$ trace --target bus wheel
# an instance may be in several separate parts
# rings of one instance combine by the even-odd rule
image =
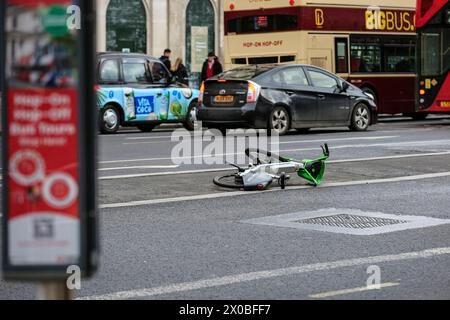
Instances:
[[[365,105],[365,104],[361,103],[354,108],[352,115],[350,129],[353,131],[366,131],[368,128],[370,124],[371,119],[369,118],[371,117],[369,108]]]
[[[120,115],[116,107],[112,105],[106,105],[102,110],[100,116],[100,129],[101,133],[106,134],[110,134],[115,133],[119,130],[120,124]]]

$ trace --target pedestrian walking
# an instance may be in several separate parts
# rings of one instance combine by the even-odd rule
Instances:
[[[189,81],[188,80],[188,73],[186,68],[183,63],[183,61],[181,58],[177,58],[171,70],[173,76],[176,76],[178,82],[183,84],[188,85]]]
[[[215,52],[210,52],[206,61],[204,62],[201,75],[201,82],[205,81],[205,80],[223,72],[223,68],[221,62],[220,64],[218,57],[213,53]]]
[[[171,70],[171,63],[170,59],[171,55],[171,51],[170,49],[166,49],[165,48],[164,53],[160,58],[160,61],[166,66],[168,70]]]

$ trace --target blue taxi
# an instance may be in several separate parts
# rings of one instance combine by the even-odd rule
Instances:
[[[143,54],[127,53],[102,53],[97,56],[97,85],[95,89],[97,96],[97,104],[100,111],[100,132],[105,133],[116,133],[120,127],[135,127],[144,132],[150,132],[161,123],[182,123],[186,129],[193,130],[195,110],[198,103],[199,90],[190,88],[176,81],[160,60]]]

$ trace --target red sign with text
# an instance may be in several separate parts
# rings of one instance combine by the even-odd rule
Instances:
[[[77,121],[77,92],[73,89],[54,89],[9,89],[8,94],[8,115],[9,139],[7,155],[9,166],[8,192],[10,235],[9,242],[12,262],[23,264],[29,262],[35,264],[71,263],[77,261],[79,253],[79,221],[78,198],[79,193],[78,170]],[[32,232],[23,232],[28,229]]]

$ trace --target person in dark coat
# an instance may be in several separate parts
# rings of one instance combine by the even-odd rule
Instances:
[[[212,52],[211,51],[208,55],[208,59],[204,62],[201,75],[201,82],[205,81],[205,80],[223,72],[223,68],[221,63],[219,61],[217,56]]]
[[[189,82],[188,77],[188,73],[186,68],[183,63],[183,61],[181,58],[177,58],[175,63],[171,70],[173,76],[176,76],[178,82],[183,84],[188,85]]]
[[[164,52],[163,56],[160,57],[160,61],[166,66],[169,71],[171,70],[171,63],[170,59],[171,55],[171,50],[169,49],[165,49]]]

